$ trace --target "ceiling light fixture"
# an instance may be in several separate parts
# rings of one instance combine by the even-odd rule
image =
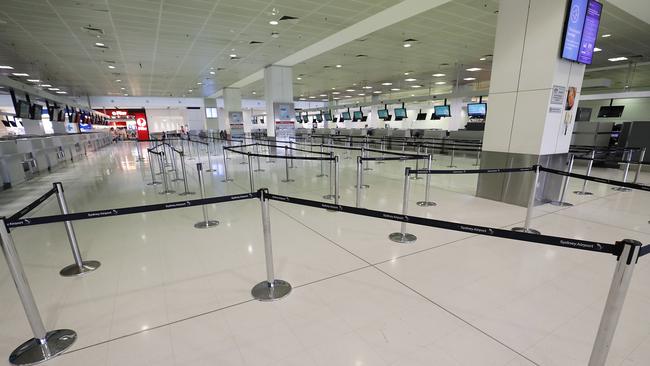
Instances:
[[[230,54],[229,57],[231,58],[235,58],[238,56],[235,54]]]
[[[400,88],[391,88],[391,91],[400,91]]]
[[[414,78],[413,78],[408,78],[404,80],[407,82],[413,82],[418,80]]]
[[[371,89],[374,87],[370,86],[363,86],[363,89]]]
[[[13,67],[6,65],[0,65],[0,69],[6,69],[10,70],[14,69]]]
[[[410,87],[415,88],[420,88],[423,86],[421,85],[413,85]]]
[[[412,47],[412,44],[410,43],[404,43],[403,46],[404,48],[408,48]]]
[[[17,76],[26,77],[30,75],[26,73],[25,73],[12,73],[12,75]]]
[[[611,37],[611,34],[604,34],[600,37],[605,38]]]
[[[268,24],[273,25],[277,25],[280,23],[276,20],[272,20],[268,22],[270,23]]]
[[[432,75],[434,77],[443,77],[447,75],[443,73],[437,73]]]
[[[105,45],[105,44],[100,42],[96,42],[95,45],[96,46],[100,47],[104,47]]]
[[[623,56],[619,57],[609,58],[608,60],[612,62],[623,61],[628,60],[628,58]]]
[[[120,79],[116,79],[118,80],[116,80],[114,81],[118,83],[122,81]]]
[[[302,80],[302,78],[300,77],[295,78],[298,80]]]
[[[483,61],[487,60],[487,58],[486,57],[482,57],[478,60]]]
[[[129,94],[127,93],[125,93],[124,96],[129,96]]]
[[[346,98],[350,98],[353,96],[347,95],[343,96]]]
[[[365,94],[363,93],[359,93],[358,96],[365,96]]]
[[[254,95],[258,94],[254,91],[251,93]]]
[[[465,70],[468,71],[473,72],[482,70],[482,68],[474,67],[473,68],[469,68]]]
[[[437,85],[443,85],[447,83],[444,81],[439,81],[434,83]]]
[[[338,68],[342,68],[342,65],[340,64],[338,64],[334,67]]]
[[[37,83],[41,81],[38,79],[27,79],[28,82],[32,82]]]
[[[115,66],[111,65],[108,65],[108,68],[111,69],[115,69]]]
[[[385,82],[381,84],[384,86],[390,86],[393,84],[390,82]]]
[[[596,52],[600,52],[603,50],[600,48],[596,47],[595,46],[593,51]]]
[[[383,92],[381,91],[377,90],[372,92],[375,94],[380,94]]]
[[[347,92],[354,92],[357,90],[353,89],[346,89]]]
[[[191,93],[194,91],[191,89],[189,89],[188,92]]]
[[[210,71],[209,73],[210,75],[214,75],[217,73],[214,71]]]
[[[55,93],[60,94],[67,94],[67,92],[63,91],[58,91]]]
[[[337,95],[342,94],[340,92],[336,91],[332,92],[333,95]]]
[[[327,94],[321,94],[318,96],[323,97],[327,97]]]
[[[477,79],[472,77],[471,77],[467,77],[462,80],[468,81],[472,81]]]
[[[57,88],[48,88],[48,90],[53,91],[57,91],[61,89]]]
[[[45,88],[53,86],[49,84],[42,84],[38,86],[42,87],[46,87]]]

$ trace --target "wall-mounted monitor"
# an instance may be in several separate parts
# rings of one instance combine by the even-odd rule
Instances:
[[[427,118],[427,113],[418,113],[417,118],[416,116],[416,120],[426,120]]]
[[[306,113],[304,116],[303,114],[302,121],[304,123],[308,123],[310,122],[309,117],[308,113],[307,115]]]
[[[327,121],[332,121],[332,117],[331,113],[325,113],[324,116],[324,120]]]
[[[323,116],[322,114],[318,114],[316,117],[316,121],[319,122],[323,122]]]
[[[18,101],[18,103],[16,113],[16,117],[21,118],[29,118],[30,116],[30,112],[31,106],[25,101],[20,100],[22,101]]]
[[[301,123],[302,122],[302,118],[300,114],[296,114],[295,116],[295,120],[299,123]]]
[[[332,122],[338,122],[338,118],[336,117],[335,116],[332,120]]]
[[[351,120],[350,113],[348,112],[343,112],[341,115],[341,121]]]
[[[42,118],[43,107],[42,106],[38,104],[34,104],[33,106],[32,113],[32,119],[37,120],[41,120]]]
[[[362,122],[366,122],[368,117],[369,116],[364,116],[366,115],[362,116],[361,120]]]
[[[570,0],[568,6],[564,28],[563,42],[561,54],[561,57],[568,60],[591,65],[593,56],[595,44],[597,37],[602,9],[602,4],[596,0]]]
[[[389,113],[387,109],[378,109],[377,112],[378,118],[386,120],[385,119],[389,117]]]
[[[405,118],[407,118],[407,113],[405,108],[395,108],[394,111],[395,116],[396,120],[401,120]]]
[[[353,122],[357,122],[362,120],[363,116],[363,115],[362,111],[354,111],[353,114]]]
[[[602,106],[604,107],[600,107],[598,114],[598,118],[617,118],[622,116],[624,108],[624,106]]]
[[[487,103],[468,103],[467,106],[467,112],[469,117],[480,118],[485,118],[485,117],[487,113]]]
[[[437,117],[451,117],[450,106],[448,105],[440,105],[438,106],[434,106],[434,112]]]

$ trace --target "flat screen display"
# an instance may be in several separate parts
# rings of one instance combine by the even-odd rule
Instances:
[[[33,119],[36,120],[41,120],[42,118],[43,107],[41,105],[35,104],[34,103],[33,110]]]
[[[386,109],[379,109],[381,110],[377,110],[378,119],[379,118],[384,119],[388,118],[388,110]]]
[[[451,115],[450,110],[450,106],[448,105],[444,105],[440,106],[434,106],[434,111],[436,116],[439,117],[450,117]]]
[[[331,113],[325,113],[324,116],[324,120],[328,121],[332,121],[332,117]]]
[[[18,105],[17,117],[22,118],[29,118],[30,110],[30,105],[25,101],[20,101],[19,100]]]
[[[350,115],[350,113],[348,112],[343,112],[341,115],[341,121],[351,120]]]
[[[302,117],[302,121],[305,123],[309,123],[310,122],[309,117],[309,116],[310,115],[306,114]]]
[[[302,118],[300,114],[296,114],[295,117],[296,121],[300,123],[301,121],[302,123]]]
[[[568,8],[565,26],[562,51],[562,58],[586,64],[591,64],[602,11],[602,4],[595,0],[571,0]]]
[[[396,108],[395,107],[394,112],[396,119],[402,119],[407,118],[407,113],[405,108]]]
[[[604,106],[599,109],[598,116],[598,118],[614,118],[621,117],[624,109],[624,106]]]
[[[482,117],[486,116],[487,110],[487,104],[485,103],[470,103],[468,104],[467,105],[467,112],[470,117]]]
[[[323,122],[323,116],[322,114],[318,114],[316,117],[316,121],[319,122]]]
[[[354,111],[353,114],[353,120],[356,121],[360,121],[362,119],[363,115],[364,114],[360,111]]]

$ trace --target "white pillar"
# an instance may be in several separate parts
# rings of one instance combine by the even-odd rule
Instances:
[[[208,118],[206,113],[206,126],[208,130],[218,131],[220,130],[219,123],[219,114],[217,111],[217,118]],[[217,99],[213,98],[204,98],[204,103],[207,114],[208,107],[218,111]]]
[[[521,166],[538,164],[563,169],[569,148],[575,115],[575,107],[570,111],[564,111],[567,91],[572,86],[577,92],[575,105],[577,105],[583,78],[585,66],[562,59],[560,55],[567,0],[500,0],[489,96],[489,104],[481,160],[481,167]],[[514,174],[510,176],[492,174],[479,177],[478,196],[524,205],[528,202],[529,192],[518,188],[532,186],[523,180],[531,177]],[[557,199],[560,184],[551,178],[545,180],[545,186],[537,189],[544,199]]]
[[[291,104],[291,110],[289,116],[289,120],[293,120],[295,116],[293,109],[293,75],[291,67],[271,65],[266,67],[264,70],[265,94],[267,117],[266,125],[267,129],[267,137],[276,136],[276,122],[285,122],[287,116],[279,116],[280,111],[276,111],[273,103],[282,103]]]
[[[232,112],[242,112],[241,95],[241,90],[237,88],[223,88],[223,96],[224,104],[223,113],[219,114],[219,127],[224,129],[232,134],[232,130],[231,125],[230,116]],[[237,124],[234,127],[235,130],[243,130],[243,125]]]

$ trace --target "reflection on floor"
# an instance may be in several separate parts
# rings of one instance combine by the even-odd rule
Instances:
[[[264,258],[259,202],[251,200],[209,206],[209,215],[221,224],[210,230],[195,230],[192,225],[202,217],[199,207],[77,222],[75,226],[84,257],[102,261],[102,268],[82,278],[60,278],[57,271],[72,262],[63,225],[55,224],[13,230],[13,234],[47,328],[73,328],[80,336],[72,350],[47,365],[459,365],[586,365],[616,261],[610,256],[421,227],[407,226],[419,238],[414,244],[400,245],[387,240],[388,233],[399,230],[398,223],[272,202],[271,217],[277,277],[289,281],[295,288],[288,297],[272,304],[251,300],[250,288],[265,277]],[[177,195],[158,195],[159,188],[146,185],[151,179],[148,162],[138,162],[134,143],[121,143],[95,153],[84,160],[0,194],[0,214],[10,215],[50,188],[52,181],[62,181],[72,211],[120,207],[185,199]],[[619,193],[599,183],[588,183],[594,196],[567,195],[574,208],[537,207],[532,226],[546,234],[607,242],[629,238],[650,243],[650,194],[644,192]],[[414,205],[423,198],[424,180],[412,181],[410,213],[419,216],[504,228],[521,225],[526,209],[474,197],[476,176],[439,176],[432,177],[431,197],[439,206],[424,208]],[[638,265],[609,358],[609,365],[646,365],[650,355],[650,264],[644,259]],[[289,173],[296,182],[281,183],[286,171],[282,159],[272,164],[262,158],[259,165],[267,171],[255,173],[256,187],[268,187],[272,192],[320,200],[329,190],[328,177],[318,178],[321,163],[297,161]],[[370,163],[364,180],[371,187],[362,191],[362,206],[398,213],[401,208],[403,167],[415,163],[391,162],[384,164]],[[32,336],[4,261],[0,265],[0,365],[15,347]],[[223,183],[223,159],[220,155],[210,158],[215,172],[206,175],[208,194],[214,196],[248,191],[248,166],[233,154],[227,165],[234,182]],[[354,205],[355,159],[344,159],[341,155],[341,203]],[[191,191],[198,191],[195,165],[197,158],[186,161]],[[30,216],[59,213],[52,198]],[[618,178],[622,172],[609,169],[594,169],[594,176]],[[469,169],[476,160],[456,156],[456,166]],[[435,155],[437,168],[448,166],[448,156]],[[570,192],[582,187],[582,182],[570,180]],[[650,174],[642,174],[641,181],[650,182]],[[176,182],[174,188],[182,192],[182,182]]]

